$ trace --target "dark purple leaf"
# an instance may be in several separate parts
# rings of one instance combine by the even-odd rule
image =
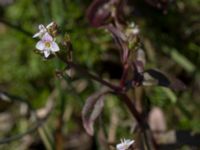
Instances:
[[[108,94],[108,89],[104,89],[106,88],[102,89],[102,90],[98,92],[93,94],[87,99],[82,111],[82,117],[83,125],[87,133],[92,136],[94,133],[94,128],[93,126],[95,121],[101,113],[103,109],[104,103],[104,97],[107,92]]]
[[[117,5],[116,6],[117,13],[116,16],[117,21],[121,24],[127,25],[127,22],[125,20],[125,6],[127,2],[128,1],[122,0],[115,0]]]
[[[119,47],[121,52],[121,59],[123,63],[126,62],[129,55],[129,50],[127,46],[127,42],[126,44],[127,39],[126,35],[118,28],[114,27],[112,24],[108,24],[110,25],[105,26],[107,30],[109,30],[113,37],[116,43]]]
[[[152,82],[152,85],[157,84],[161,86],[169,87],[170,86],[170,82],[168,78],[162,73],[153,69],[149,69],[145,71],[144,76],[144,83],[145,81],[147,82],[148,80]],[[145,74],[146,72],[146,76]],[[155,78],[155,82],[154,80]]]
[[[94,0],[89,7],[87,11],[87,17],[91,25],[95,27],[99,27],[106,24],[109,19],[111,15],[111,13],[109,7],[109,0]]]
[[[146,85],[144,84],[148,85],[149,84],[154,85],[158,84],[157,85],[168,87],[172,89],[178,91],[183,90],[187,89],[186,88],[185,84],[181,81],[177,79],[172,79],[167,77],[162,73],[153,69],[150,69],[144,72],[144,79],[143,84]]]

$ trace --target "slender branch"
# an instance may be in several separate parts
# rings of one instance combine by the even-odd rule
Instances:
[[[117,91],[120,90],[121,90],[121,88],[112,84],[108,82],[93,74],[88,72],[88,71],[82,68],[76,64],[75,64],[72,62],[68,62],[68,64],[72,67],[76,69],[81,73],[98,82],[99,82],[104,85],[112,89]]]
[[[79,65],[74,63],[70,61],[65,60],[60,56],[58,54],[58,56],[62,61],[68,65],[69,65],[69,67],[73,68],[81,74],[87,76],[87,77],[100,83],[103,84],[103,85],[108,87],[115,91],[120,91],[123,89],[120,87],[112,84],[107,81],[106,81],[95,75],[89,72],[85,69]]]
[[[122,93],[116,93],[116,92],[114,93],[118,95],[125,101],[123,101],[129,109],[132,114],[138,123],[139,125],[142,129],[146,129],[150,128],[148,126],[142,118],[138,111],[137,110],[134,104],[131,100],[126,94]]]
[[[152,147],[151,140],[151,136],[150,138],[148,133],[149,127],[145,120],[141,117],[140,113],[138,112],[134,104],[128,96],[124,93],[114,92],[121,97],[124,101],[123,101],[129,109],[134,117],[138,123],[140,128],[144,135],[144,141],[147,147],[147,150],[149,150],[153,149]]]
[[[128,70],[129,66],[128,63],[123,66],[124,67],[122,76],[120,82],[120,86],[123,88],[125,84],[126,79],[128,74]]]

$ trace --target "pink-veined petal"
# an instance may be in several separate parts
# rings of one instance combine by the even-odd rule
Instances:
[[[43,51],[45,47],[45,43],[41,41],[39,41],[38,43],[37,41],[36,47],[37,49],[42,51],[42,49]]]
[[[53,41],[53,37],[48,33],[45,33],[43,37],[42,36],[42,41],[46,41],[50,42]]]
[[[50,54],[50,51],[48,50],[44,50],[44,55],[46,59]]]
[[[52,52],[56,52],[60,50],[60,49],[57,43],[53,41],[51,44],[51,50]]]

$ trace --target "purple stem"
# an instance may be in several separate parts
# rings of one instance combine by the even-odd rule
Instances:
[[[70,61],[63,60],[62,58],[58,56],[58,57],[68,65],[76,70],[80,73],[100,83],[110,88],[115,91],[121,91],[122,89],[121,87],[114,85],[105,80],[104,80],[97,76],[89,72],[85,69],[81,67],[81,66]]]

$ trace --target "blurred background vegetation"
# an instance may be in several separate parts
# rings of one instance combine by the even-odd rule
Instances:
[[[57,59],[45,60],[40,56],[34,52],[36,42],[31,36],[37,31],[38,24],[47,24],[53,21],[57,22],[62,33],[66,32],[70,35],[74,50],[74,60],[94,72],[115,82],[121,77],[121,66],[119,60],[118,51],[111,37],[107,32],[100,29],[95,29],[90,26],[85,16],[87,8],[92,0],[0,0],[0,91],[14,95],[26,100],[37,110],[46,110],[46,105],[53,95],[53,107],[50,115],[43,126],[50,136],[50,139],[56,135],[59,117],[59,113],[64,113],[64,121],[62,129],[62,133],[64,136],[65,149],[95,149],[91,147],[99,147],[100,142],[96,142],[98,137],[91,139],[86,135],[81,122],[81,110],[85,100],[91,93],[100,88],[99,84],[91,81],[84,77],[76,75],[73,79],[68,78],[62,79],[56,76],[56,70],[61,70],[65,68]],[[200,0],[128,0],[127,11],[127,20],[135,22],[139,26],[144,49],[147,57],[147,64],[146,68],[158,68],[173,78],[177,78],[184,82],[187,88],[184,92],[177,92],[167,89],[159,87],[144,88],[143,100],[151,102],[151,107],[156,106],[160,107],[164,113],[167,120],[167,130],[188,130],[192,132],[200,132],[200,45]],[[119,100],[116,97],[108,96],[102,117],[99,121],[99,124],[103,124],[108,135],[111,141],[118,141],[123,137],[133,137],[130,133],[133,126],[133,120]],[[25,132],[34,124],[27,115],[23,116],[24,106],[22,102],[12,101],[7,101],[0,99],[0,140],[17,134]],[[22,138],[6,144],[0,145],[0,149],[10,150],[35,149],[45,149],[41,141],[41,132],[35,132]],[[95,128],[98,129],[97,123]]]

